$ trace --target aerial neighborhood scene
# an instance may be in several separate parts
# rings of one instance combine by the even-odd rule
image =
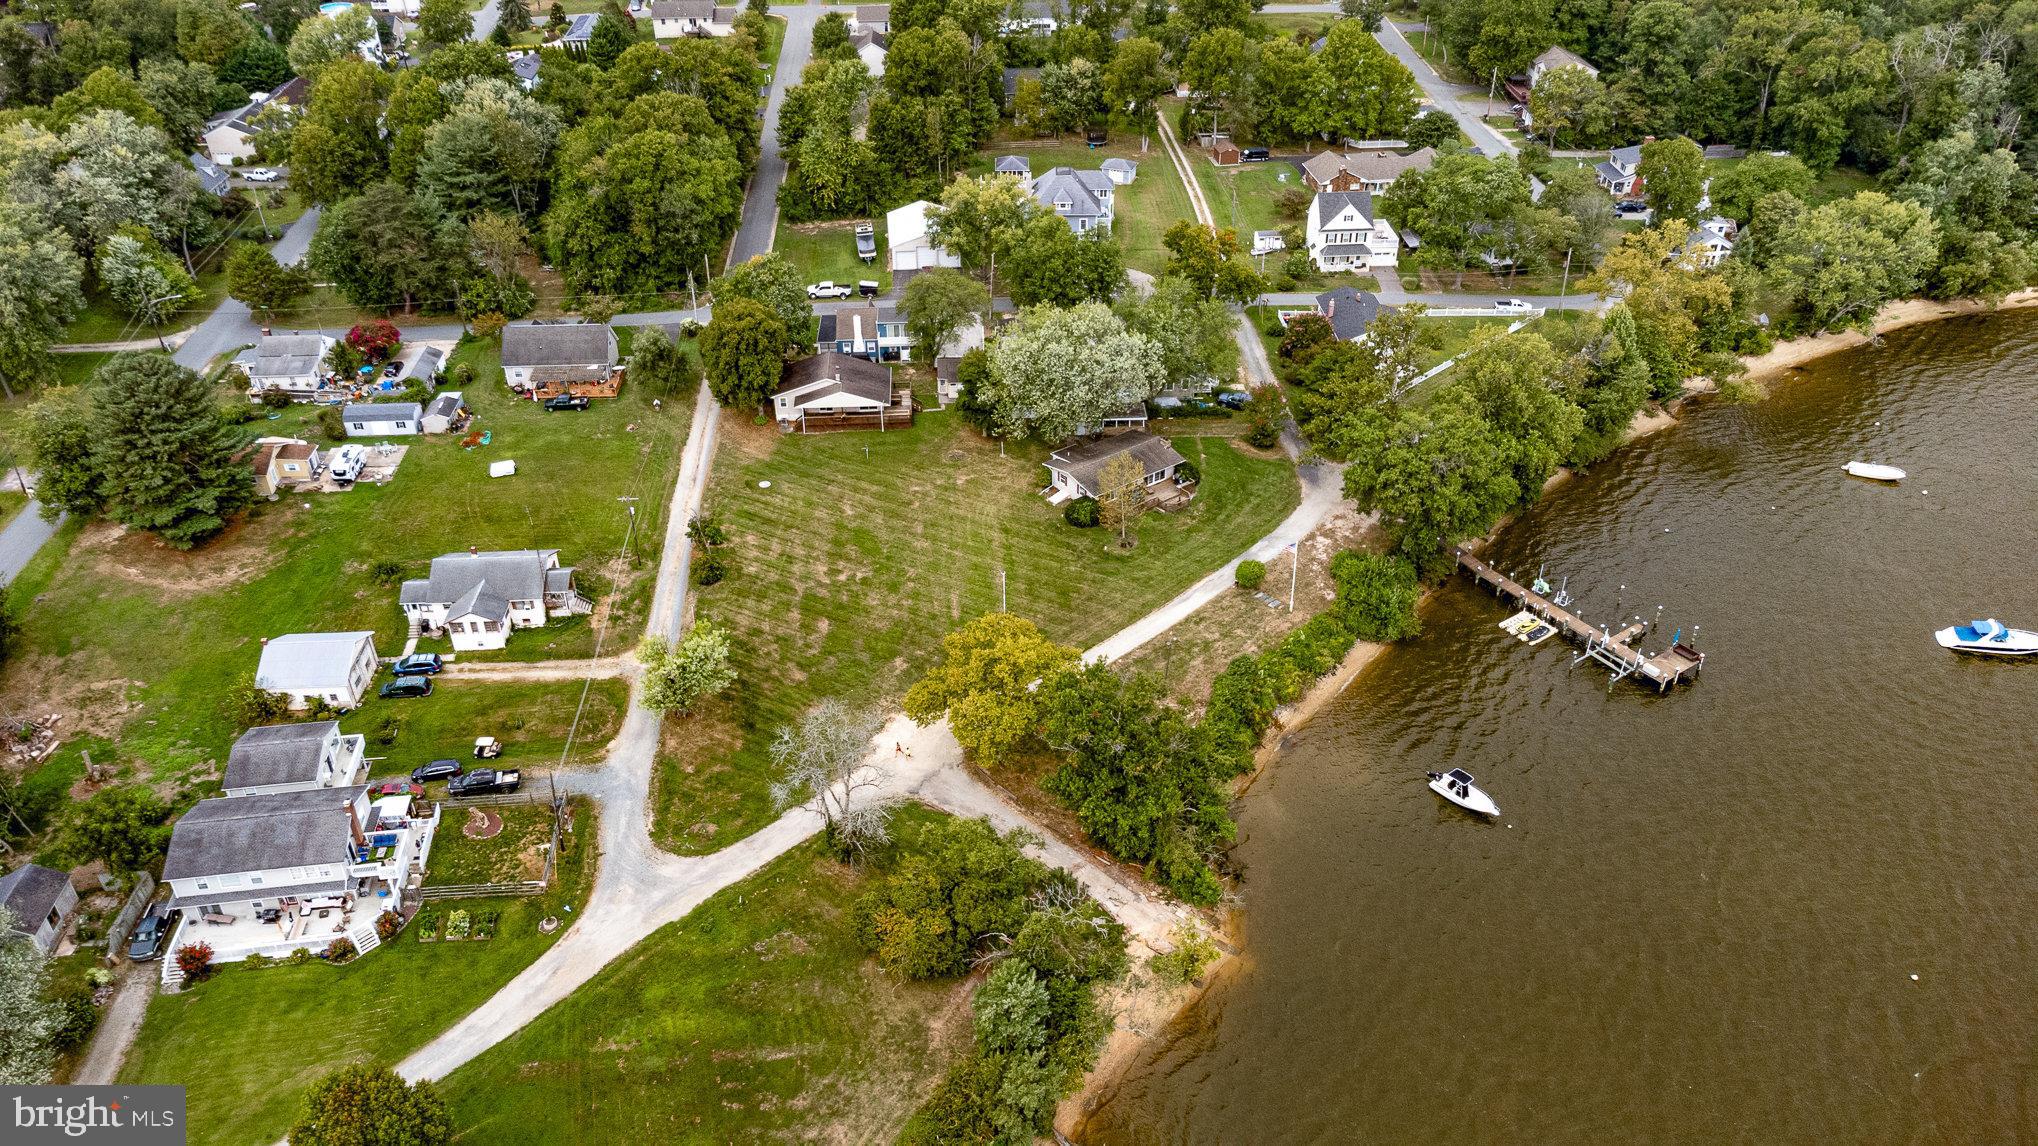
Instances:
[[[2034,777],[2038,372],[2038,8],[1823,0],[807,0],[0,0],[0,1125],[57,1140],[313,1146],[647,1142],[1986,1142],[2038,1140],[2030,1077]]]

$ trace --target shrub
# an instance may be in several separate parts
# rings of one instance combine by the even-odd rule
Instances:
[[[292,404],[292,397],[282,389],[264,389],[260,397],[260,404],[272,410],[278,410],[286,408]]]
[[[1336,615],[1360,638],[1370,641],[1394,641],[1417,635],[1421,631],[1417,607],[1421,596],[1415,568],[1403,557],[1374,555],[1347,551],[1334,556],[1330,566],[1337,593]]]
[[[286,956],[282,961],[285,965],[294,966],[300,966],[310,963],[314,958],[313,954],[307,947],[300,947],[293,950],[290,955]]]
[[[81,984],[74,984],[60,991],[52,1000],[59,1012],[58,1024],[51,1037],[51,1046],[60,1053],[82,1048],[100,1021],[100,1011],[93,1001],[93,990]]]
[[[404,567],[401,562],[385,558],[376,560],[370,567],[371,577],[377,582],[384,585],[394,585],[403,579]]]
[[[344,442],[348,437],[340,407],[333,405],[322,407],[318,417],[320,432],[329,442]]]
[[[402,917],[395,911],[385,910],[377,918],[375,926],[378,937],[385,942],[392,940],[401,931],[403,924]]]
[[[386,714],[375,727],[372,738],[377,745],[386,747],[395,743],[401,734],[404,724],[402,718],[394,714]]]
[[[724,580],[728,572],[726,564],[719,554],[709,551],[701,556],[694,569],[696,583],[703,587],[715,585]]]
[[[479,337],[485,338],[497,336],[508,323],[508,319],[501,313],[493,312],[485,312],[474,316],[470,324],[474,334]]]
[[[466,909],[456,909],[449,914],[445,935],[448,940],[466,939],[471,931],[471,915]]]
[[[1090,528],[1098,525],[1100,518],[1098,504],[1095,498],[1083,495],[1066,503],[1062,512],[1066,523],[1077,528]]]
[[[1175,475],[1178,482],[1185,484],[1192,484],[1200,481],[1201,477],[1200,467],[1193,462],[1185,460],[1176,467]]]
[[[242,960],[242,966],[247,969],[252,970],[266,969],[275,965],[279,961],[265,954],[257,953],[249,956]]]
[[[727,543],[726,531],[717,518],[706,514],[702,514],[690,519],[687,529],[687,536],[691,541],[709,547],[721,546]]]
[[[682,322],[679,328],[681,336],[685,338],[697,338],[704,328],[698,320],[688,319]]]
[[[463,387],[472,386],[477,376],[472,362],[460,362],[451,369],[451,376],[457,385]]]
[[[1217,946],[1198,929],[1181,926],[1173,933],[1174,947],[1172,951],[1152,957],[1148,963],[1148,969],[1158,981],[1167,986],[1181,986],[1197,978],[1208,964],[1214,961],[1221,953]]]
[[[330,963],[343,963],[355,957],[358,953],[354,944],[348,937],[342,936],[333,939],[319,957]]]
[[[1257,590],[1263,584],[1267,571],[1266,566],[1262,561],[1248,559],[1240,562],[1235,574],[1235,582],[1238,588],[1248,591]]]
[[[216,969],[212,961],[214,951],[208,943],[195,942],[179,947],[175,954],[177,966],[187,982],[198,983],[210,977]]]

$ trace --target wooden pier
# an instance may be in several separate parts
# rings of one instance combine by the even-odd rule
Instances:
[[[1508,577],[1460,546],[1453,550],[1459,564],[1483,587],[1514,601],[1556,628],[1563,636],[1585,648],[1572,664],[1590,659],[1608,668],[1614,681],[1637,675],[1665,692],[1674,684],[1696,679],[1706,656],[1679,642],[1653,655],[1635,648],[1633,642],[1648,629],[1644,623],[1630,624],[1615,632],[1589,624],[1582,617]]]

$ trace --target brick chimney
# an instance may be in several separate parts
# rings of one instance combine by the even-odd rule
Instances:
[[[365,846],[367,842],[359,821],[353,800],[346,800],[344,805],[349,821],[352,841],[356,847]]]

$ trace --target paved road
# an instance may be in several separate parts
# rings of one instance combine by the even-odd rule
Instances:
[[[43,504],[31,497],[26,505],[0,532],[0,586],[11,584],[44,543],[54,534],[63,522],[63,514],[55,521],[45,521],[42,515]]]
[[[321,209],[314,205],[287,227],[283,235],[270,249],[277,261],[285,265],[300,264],[308,250],[309,243],[316,231],[321,215]]]
[[[1450,114],[1478,149],[1488,156],[1513,155],[1518,147],[1485,123],[1481,117],[1487,105],[1487,91],[1483,88],[1446,82],[1415,49],[1398,27],[1391,21],[1383,21],[1381,29],[1375,36],[1378,41],[1407,67],[1438,109]],[[1504,110],[1507,105],[1504,94],[1495,99],[1493,106]]]
[[[1384,302],[1395,304],[1420,303],[1433,307],[1489,307],[1502,300],[1518,298],[1547,309],[1582,310],[1597,310],[1604,300],[1596,294],[1573,291],[1561,297],[1526,293],[1493,293],[1405,292],[1391,276],[1380,277],[1380,289],[1375,293]],[[1316,292],[1270,292],[1259,297],[1260,304],[1279,307],[1314,306]],[[1574,275],[1574,282],[1582,275]]]
[[[773,13],[788,21],[781,52],[766,103],[761,131],[759,162],[746,195],[740,226],[732,243],[727,265],[732,266],[773,249],[778,216],[777,195],[785,177],[786,164],[778,150],[777,133],[780,112],[788,83],[797,83],[809,59],[814,25],[826,9],[820,5],[777,6]]]
[[[469,36],[472,41],[479,42],[487,40],[499,22],[500,12],[496,0],[490,0],[482,8],[472,13],[472,28]],[[538,9],[539,5],[532,5],[534,11]]]

